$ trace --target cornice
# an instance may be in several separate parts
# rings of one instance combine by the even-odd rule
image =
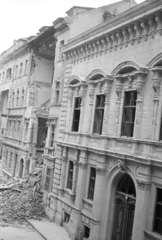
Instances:
[[[66,53],[66,52],[83,44],[86,44],[94,39],[104,37],[107,33],[111,33],[115,31],[124,30],[124,28],[130,26],[130,24],[134,24],[139,22],[136,21],[141,21],[146,20],[154,14],[161,10],[161,4],[162,4],[161,0],[157,0],[156,2],[149,3],[149,4],[145,2],[134,7],[118,15],[108,22],[107,21],[81,34],[74,38],[69,40],[69,43],[65,46],[63,48],[63,52]],[[138,34],[138,25],[135,30]],[[145,25],[142,25],[142,27],[145,27]],[[118,37],[120,37],[120,34],[118,34]],[[115,34],[117,33],[116,31]]]

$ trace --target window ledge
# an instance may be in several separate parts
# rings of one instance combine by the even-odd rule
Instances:
[[[151,240],[162,240],[162,235],[161,235],[158,233],[154,232],[144,231],[145,235]]]
[[[88,199],[83,198],[83,200],[82,198],[83,202],[91,206],[93,206],[93,201],[92,201]]]

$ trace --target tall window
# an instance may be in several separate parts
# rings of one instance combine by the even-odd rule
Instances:
[[[24,105],[24,89],[22,89],[21,104],[22,108]]]
[[[6,157],[5,161],[5,165],[7,165],[8,159],[8,150],[6,150],[6,156],[4,157]]]
[[[20,78],[22,76],[23,64],[24,63],[20,63],[19,76]]]
[[[7,70],[7,77],[6,75],[7,80],[10,80],[11,79],[11,75],[12,69],[10,68],[8,69]]]
[[[55,125],[52,124],[51,127],[51,134],[50,143],[50,147],[54,147],[54,143],[55,129]]]
[[[12,107],[14,107],[14,100],[15,94],[13,90],[12,95]]]
[[[121,136],[123,136],[132,137],[133,135],[134,128],[134,124],[135,118],[136,108],[137,92],[135,91],[128,91],[130,92],[125,92],[124,107],[123,112],[122,127],[121,132]]]
[[[12,165],[12,157],[13,153],[11,151],[10,154],[9,167],[8,165],[9,169],[10,169]]]
[[[88,199],[93,200],[94,194],[95,185],[96,177],[96,169],[91,167],[90,172],[90,179],[89,184],[88,195]]]
[[[77,132],[79,129],[80,114],[81,108],[81,99],[82,98],[78,97],[76,99],[75,97],[74,108],[74,113],[73,117],[72,130],[73,131]]]
[[[2,83],[4,83],[5,79],[5,72],[3,72]]]
[[[68,189],[72,189],[73,173],[73,162],[71,161],[69,161],[69,169],[68,176],[67,187]]]
[[[56,82],[56,99],[55,97],[56,101],[56,104],[60,103],[59,102],[60,88],[60,82]]]
[[[53,170],[47,167],[46,172],[45,181],[44,186],[44,190],[48,192],[50,191],[50,186],[52,171]]]
[[[30,123],[26,122],[25,127],[25,133],[24,140],[26,140],[27,142],[28,138],[28,132],[29,128],[28,130],[29,126],[29,124]]]
[[[16,105],[18,108],[19,104],[19,90],[18,88],[17,93]]]
[[[27,59],[25,62],[25,64],[24,75],[28,74],[27,73],[28,61]]]
[[[15,72],[15,78],[17,78],[18,70],[18,65],[16,65]]]
[[[153,229],[156,233],[157,232],[162,235],[162,189],[158,188],[157,189],[157,194],[156,203],[155,214],[154,225]]]
[[[102,134],[103,119],[104,115],[105,99],[105,95],[97,95],[96,97],[96,101],[95,116],[94,120],[93,133],[98,134]]]

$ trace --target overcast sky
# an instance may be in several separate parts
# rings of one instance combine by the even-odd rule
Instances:
[[[98,7],[110,4],[120,0],[0,0],[0,7],[1,11],[0,16],[0,32],[1,30],[0,39],[0,53],[12,46],[14,39],[18,39],[22,37],[27,37],[33,35],[35,35],[42,26],[48,26],[52,25],[52,23],[56,18],[65,16],[66,14],[65,12],[75,5],[76,6]],[[136,0],[137,4],[142,2],[145,0]]]

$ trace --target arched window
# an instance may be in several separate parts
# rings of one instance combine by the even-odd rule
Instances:
[[[136,197],[136,192],[133,180],[132,181],[131,177],[127,174],[123,176],[121,180],[120,178],[120,180],[117,187],[117,191],[122,193]]]

